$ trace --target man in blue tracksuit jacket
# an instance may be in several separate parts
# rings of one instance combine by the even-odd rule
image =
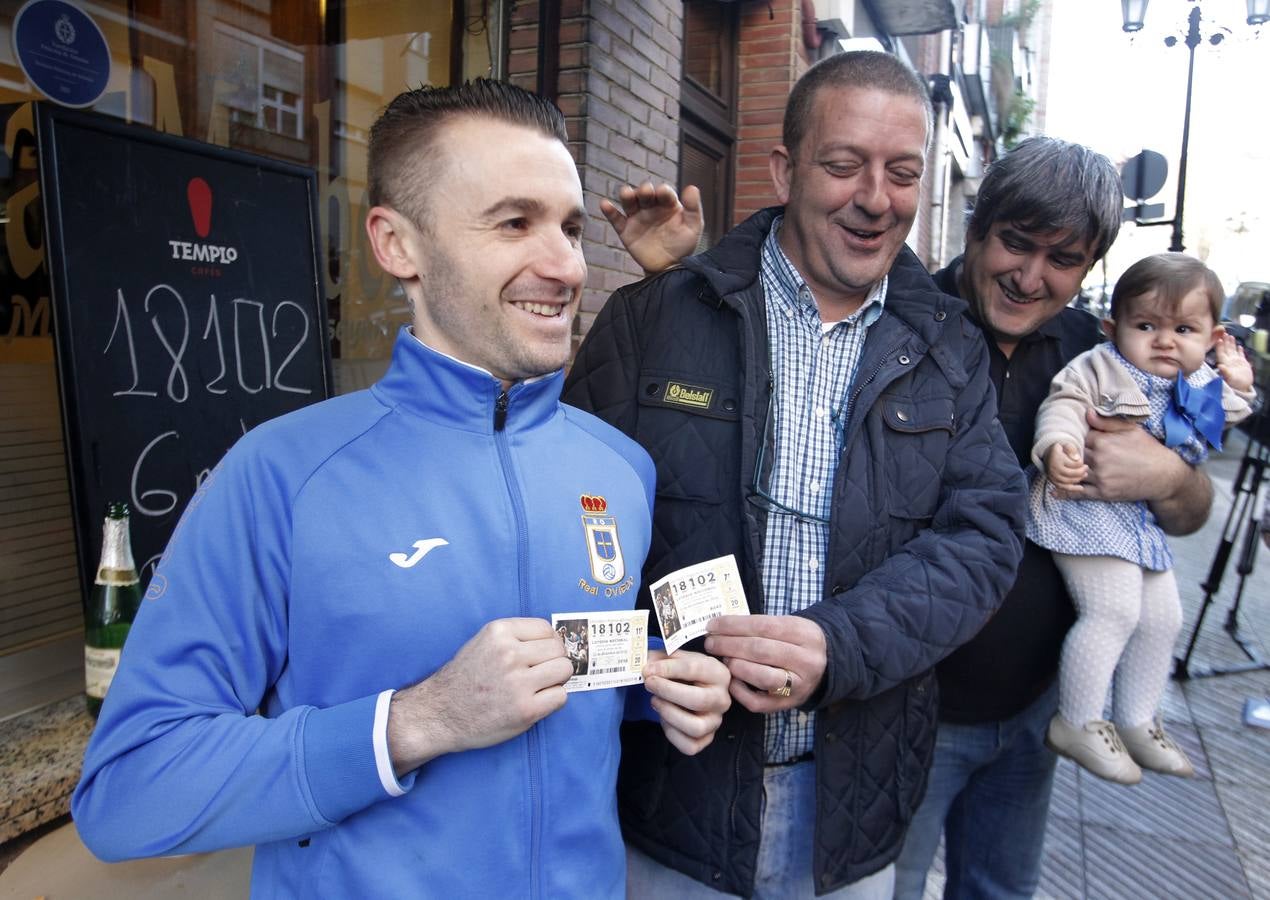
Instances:
[[[88,751],[72,809],[80,833],[92,851],[109,860],[256,844],[253,895],[265,897],[620,897],[624,887],[624,854],[614,805],[619,723],[625,714],[657,718],[672,744],[689,755],[708,745],[729,701],[725,666],[699,653],[651,654],[644,688],[564,694],[572,669],[550,614],[633,608],[649,543],[654,471],[647,454],[611,427],[558,401],[585,270],[580,244],[585,210],[561,115],[552,105],[506,84],[478,82],[463,87],[406,92],[390,104],[371,134],[367,230],[377,258],[413,301],[415,324],[398,336],[389,373],[369,391],[338,398],[263,425],[240,440],[190,502],[152,581]]]

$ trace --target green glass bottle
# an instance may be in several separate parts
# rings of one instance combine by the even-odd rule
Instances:
[[[143,596],[130,545],[129,524],[129,510],[126,503],[113,502],[108,504],[103,530],[102,552],[93,590],[86,612],[85,633],[85,664],[87,709],[96,718],[118,666],[121,652]]]

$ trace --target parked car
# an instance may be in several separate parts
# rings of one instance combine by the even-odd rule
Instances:
[[[1226,328],[1242,343],[1254,369],[1255,386],[1263,404],[1258,413],[1241,424],[1240,428],[1263,443],[1270,441],[1270,409],[1265,404],[1270,395],[1270,304],[1270,282],[1241,282],[1227,300],[1224,316]]]
[[[1264,331],[1270,329],[1270,283],[1257,281],[1240,282],[1235,290],[1227,299],[1222,319],[1230,320],[1246,327]]]

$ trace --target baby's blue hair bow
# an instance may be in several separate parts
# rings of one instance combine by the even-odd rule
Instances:
[[[1222,404],[1223,381],[1219,378],[1214,378],[1202,387],[1192,387],[1179,371],[1172,398],[1164,413],[1165,444],[1171,448],[1181,445],[1193,434],[1198,434],[1220,452],[1222,446],[1222,439],[1225,422],[1225,414]]]

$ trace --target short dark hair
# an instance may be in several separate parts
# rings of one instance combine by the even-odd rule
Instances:
[[[485,79],[478,79],[451,87],[422,87],[401,93],[388,104],[370,130],[367,170],[368,193],[371,206],[383,205],[395,209],[421,227],[425,224],[427,187],[436,170],[427,164],[435,155],[435,144],[442,125],[461,116],[483,117],[535,130],[564,144],[568,141],[564,117],[556,106],[547,100],[509,83]]]
[[[1088,240],[1092,251],[1091,264],[1104,256],[1114,242],[1120,227],[1123,204],[1123,193],[1119,172],[1106,157],[1082,145],[1044,136],[1026,139],[990,166],[982,181],[968,225],[969,236],[984,241],[993,223],[1010,223],[1023,231],[1036,234],[1065,230]]]
[[[1120,276],[1113,291],[1109,314],[1112,319],[1127,313],[1138,299],[1154,294],[1155,302],[1166,309],[1175,310],[1189,293],[1197,288],[1203,290],[1207,297],[1214,324],[1220,322],[1225,296],[1225,292],[1218,276],[1200,260],[1182,253],[1166,252],[1145,257],[1132,265]]]
[[[783,120],[782,141],[791,158],[796,158],[818,93],[824,87],[874,89],[914,99],[922,105],[926,123],[926,141],[929,146],[933,131],[933,112],[928,91],[921,77],[896,56],[879,51],[851,51],[828,57],[815,64],[796,82],[789,95]]]

